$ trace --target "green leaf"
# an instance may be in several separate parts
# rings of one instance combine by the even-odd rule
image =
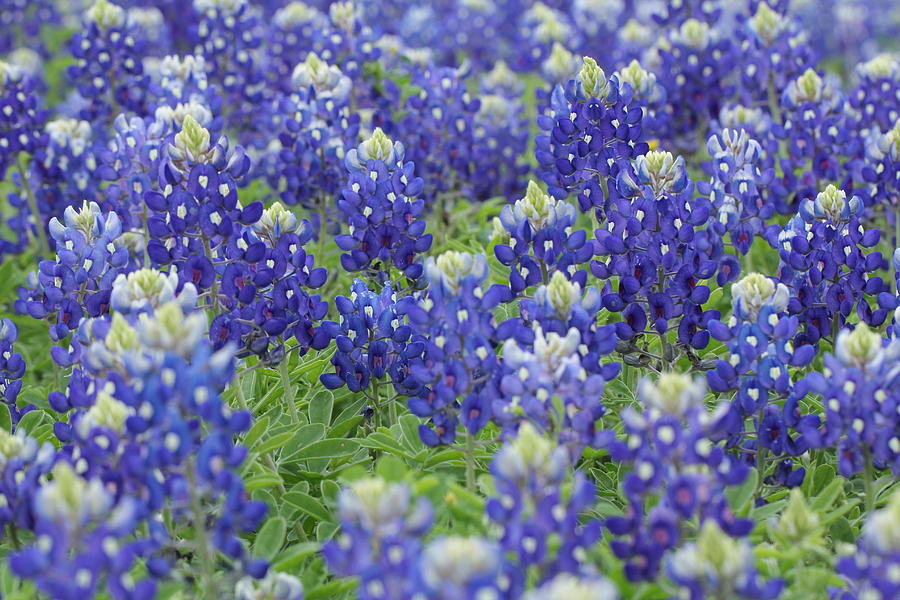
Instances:
[[[282,480],[278,474],[271,471],[265,471],[265,472],[257,474],[245,480],[245,488],[248,493],[258,489],[270,487],[275,487],[281,484]]]
[[[308,411],[309,415],[310,424],[319,423],[327,427],[331,422],[334,397],[330,391],[325,390],[320,392],[310,400]]]
[[[325,434],[325,426],[320,423],[312,423],[301,427],[294,433],[292,438],[284,446],[281,453],[281,463],[289,462],[294,454],[313,443],[323,438]]]
[[[11,418],[9,408],[6,404],[0,403],[0,428],[8,432],[10,432],[12,428]]]
[[[23,430],[34,437],[33,433],[37,428],[43,422],[46,415],[42,410],[34,410],[25,414],[20,420],[17,427]]]
[[[831,507],[842,492],[845,481],[842,477],[834,479],[816,496],[810,501],[810,508],[817,512],[822,511]]]
[[[282,447],[294,436],[294,432],[290,431],[286,431],[272,436],[268,438],[253,449],[258,455],[264,455],[274,450]]]
[[[270,420],[268,416],[263,416],[258,419],[244,437],[243,442],[246,447],[252,448],[261,437],[269,428],[270,424]]]
[[[281,552],[271,561],[271,568],[276,571],[291,571],[307,558],[316,554],[320,551],[321,545],[315,542],[303,542],[292,545]]]
[[[271,560],[280,549],[283,543],[287,527],[285,519],[279,516],[275,516],[267,520],[256,536],[253,545],[253,555]]]
[[[320,599],[331,600],[335,599],[338,595],[354,590],[357,586],[357,581],[353,579],[338,579],[330,582],[310,590],[304,597],[307,600],[316,600]]]
[[[419,418],[414,415],[407,414],[399,417],[399,424],[402,432],[402,436],[404,443],[411,451],[418,452],[424,445],[421,441],[419,434],[419,428],[420,422]]]
[[[726,495],[733,510],[737,513],[743,514],[744,510],[749,507],[758,483],[759,474],[755,469],[751,469],[746,479],[741,485],[729,487],[726,491]]]
[[[312,517],[318,521],[332,521],[332,516],[322,503],[308,494],[297,491],[291,491],[284,495],[284,502],[288,505],[299,511]]]
[[[366,439],[360,440],[360,444],[365,447],[379,449],[391,454],[401,456],[408,459],[413,460],[414,458],[403,446],[388,433],[389,430],[384,429],[371,433]]]
[[[407,472],[406,464],[398,457],[390,455],[384,455],[378,459],[375,470],[378,475],[388,481],[402,481]]]
[[[313,459],[328,458],[332,459],[352,455],[359,449],[359,441],[352,439],[345,439],[327,439],[318,441],[308,445],[295,452],[290,456],[282,460],[283,463],[294,462]]]
[[[847,518],[841,517],[832,524],[829,530],[830,536],[836,541],[840,541],[850,543],[854,543],[856,540],[850,523]]]

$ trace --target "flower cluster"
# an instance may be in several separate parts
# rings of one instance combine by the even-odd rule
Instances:
[[[769,227],[766,233],[769,243],[780,252],[780,279],[790,290],[791,299],[788,303],[788,312],[799,316],[805,340],[812,344],[827,336],[833,341],[838,330],[854,310],[862,321],[877,326],[884,322],[890,307],[870,307],[866,297],[877,298],[887,290],[887,285],[874,273],[887,265],[879,251],[867,253],[863,249],[877,246],[880,236],[880,230],[863,228],[859,218],[863,207],[859,196],[848,198],[844,191],[831,184],[813,200],[806,200],[801,204],[799,213],[783,228]]]
[[[496,327],[491,310],[511,297],[508,288],[502,285],[486,286],[487,262],[484,256],[448,251],[435,258],[427,258],[423,269],[430,288],[420,295],[417,304],[408,308],[407,315],[416,332],[426,338],[419,355],[409,355],[410,376],[421,386],[409,400],[409,409],[414,415],[429,419],[429,425],[420,425],[420,436],[427,445],[448,444],[455,440],[460,422],[471,435],[481,430],[491,418],[491,387],[488,380],[496,371],[498,360],[495,353]]]
[[[84,31],[75,32],[70,42],[70,51],[76,62],[67,69],[68,76],[76,83],[78,91],[86,105],[78,112],[80,117],[87,120],[111,120],[119,110],[134,111],[142,115],[146,110],[146,78],[143,71],[143,39],[137,25],[128,21],[126,11],[121,7],[106,0],[97,0],[83,15]]]
[[[411,160],[404,163],[405,150],[401,143],[393,141],[377,128],[371,137],[347,153],[345,161],[350,176],[338,203],[343,219],[349,226],[349,233],[335,237],[338,247],[345,251],[341,258],[341,264],[345,270],[381,273],[390,277],[391,269],[397,269],[411,279],[416,279],[422,275],[422,265],[416,261],[416,255],[427,251],[431,247],[432,235],[425,233],[426,223],[422,217],[426,205],[420,197],[424,189],[424,180],[414,175],[415,165]]]
[[[577,193],[580,210],[586,212],[592,209],[604,209],[609,199],[613,198],[613,185],[623,163],[627,165],[630,159],[647,153],[648,145],[642,141],[641,121],[644,109],[639,102],[633,100],[634,91],[630,84],[620,85],[616,76],[608,78],[594,59],[586,56],[580,72],[563,87],[558,85],[552,92],[550,106],[553,115],[539,115],[538,124],[546,133],[536,139],[535,155],[540,166],[540,175],[552,196],[563,199],[570,193]]]
[[[638,395],[642,405],[642,412],[627,407],[622,413],[625,437],[619,440],[611,430],[600,434],[598,442],[607,447],[614,460],[631,463],[634,469],[622,479],[627,504],[624,515],[607,518],[606,526],[617,538],[612,544],[613,551],[626,562],[625,573],[632,580],[653,579],[669,551],[678,545],[683,536],[682,524],[697,518],[703,527],[710,521],[733,537],[747,535],[753,522],[735,516],[723,493],[724,486],[740,484],[747,476],[748,468],[725,451],[720,441],[739,425],[737,414],[725,403],[709,413],[705,404],[706,387],[701,380],[677,373],[665,373],[655,382],[645,379],[639,384]],[[659,496],[659,502],[651,508],[647,504],[653,496]],[[677,554],[671,559],[677,563]]]
[[[618,276],[618,289],[614,290],[610,281],[603,288],[603,305],[608,310],[622,313],[623,320],[617,326],[618,336],[624,340],[630,340],[648,331],[656,331],[664,342],[672,320],[677,319],[678,342],[687,347],[704,348],[708,342],[707,321],[718,316],[717,311],[702,308],[710,296],[710,287],[699,283],[717,276],[720,286],[738,273],[736,261],[724,254],[722,244],[706,229],[697,229],[707,224],[712,212],[708,198],[693,197],[693,185],[688,176],[683,158],[664,151],[652,151],[635,159],[634,166],[621,171],[616,181],[619,197],[610,206],[605,227],[596,231],[597,253],[601,258],[591,262],[591,273],[604,280]]]

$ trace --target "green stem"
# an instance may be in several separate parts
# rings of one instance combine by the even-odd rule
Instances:
[[[212,301],[212,307],[215,315],[219,315],[219,289],[218,278],[214,278],[211,289]],[[212,254],[212,250],[209,239],[204,235],[202,238],[204,251],[207,258],[214,267],[215,265]]]
[[[377,381],[373,381],[372,389],[373,391],[373,407],[374,413],[375,429],[379,428],[382,424],[381,413],[381,401],[379,387]]]
[[[206,513],[203,508],[194,470],[194,464],[189,460],[186,466],[185,475],[187,480],[190,499],[194,531],[196,550],[201,562],[201,569],[199,597],[204,598],[213,598],[217,597],[214,591],[215,587],[214,578],[214,558],[206,526]]]
[[[468,491],[473,492],[475,491],[475,458],[474,454],[475,448],[475,438],[467,429],[466,434],[466,443],[464,452],[466,461],[466,486]]]
[[[865,460],[864,474],[864,483],[865,501],[866,513],[869,514],[875,509],[876,501],[874,486],[874,480],[873,467],[871,455],[868,449],[864,449],[863,452]]]
[[[397,400],[394,398],[388,399],[388,405],[390,422],[392,425],[398,422],[398,413]]]
[[[293,423],[299,423],[300,420],[296,405],[296,394],[291,379],[287,355],[279,365],[279,371],[284,392],[284,397],[286,401]]]
[[[757,496],[763,487],[767,465],[766,449],[761,443],[761,433],[760,429],[763,419],[763,412],[759,411],[757,418],[757,432],[756,455],[756,466],[758,475],[757,488],[755,494]]]
[[[16,165],[22,181],[22,185],[27,197],[29,208],[34,218],[38,236],[42,249],[49,257],[51,252],[43,221],[38,208],[37,201],[29,182],[23,158],[21,154],[17,158]]]
[[[894,212],[895,220],[894,229],[895,227],[894,236],[894,248],[900,248],[900,205],[899,203]],[[900,284],[897,283],[897,271],[894,264],[893,257],[893,253],[891,253],[889,260],[891,264],[891,273],[895,282],[895,289],[898,294],[900,294]]]

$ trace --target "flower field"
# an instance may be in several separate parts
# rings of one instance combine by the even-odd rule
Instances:
[[[307,0],[74,0],[0,0],[0,598],[7,600],[631,600],[897,600],[900,596],[900,6],[896,0]]]

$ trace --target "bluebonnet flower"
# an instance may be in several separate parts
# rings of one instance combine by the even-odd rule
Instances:
[[[577,576],[566,573],[561,573],[533,590],[526,592],[522,600],[615,600],[619,597],[617,589],[612,583],[602,577],[594,576]]]
[[[0,9],[0,54],[4,54],[18,47],[27,46],[38,47],[42,45],[40,37],[41,29],[41,24],[58,23],[59,19],[58,10],[54,3],[47,0],[4,0]]]
[[[145,114],[147,109],[145,93],[146,85],[141,58],[144,52],[141,35],[126,21],[126,10],[106,0],[97,0],[84,14],[84,31],[75,33],[70,42],[70,51],[76,62],[67,69],[68,76],[76,83],[79,93],[88,103],[80,112],[81,118],[91,121],[98,120],[111,121],[114,115],[123,110]]]
[[[33,499],[42,482],[53,466],[57,456],[55,448],[48,442],[39,445],[35,439],[27,435],[24,430],[18,429],[12,434],[3,429],[0,433],[0,471],[3,475],[0,479],[0,493],[3,499],[0,511],[0,523],[12,533],[18,530],[27,530],[33,527],[36,517]]]
[[[495,255],[502,264],[511,268],[510,281],[512,291],[517,294],[534,285],[549,283],[551,276],[558,271],[568,274],[580,264],[586,263],[593,254],[593,246],[587,241],[586,232],[572,229],[575,224],[577,213],[574,206],[544,193],[534,181],[530,181],[525,196],[517,200],[514,204],[505,206],[501,212],[499,222],[508,235],[510,243],[494,245]]]
[[[898,167],[900,163],[900,117],[886,133],[875,132],[871,133],[866,141],[866,165],[863,169],[862,176],[873,185],[866,187],[862,187],[860,192],[868,196],[872,216],[880,212],[888,215],[887,220],[889,225],[893,221],[895,228],[895,239],[898,220],[897,211],[900,204],[898,200],[900,188],[900,171]]]
[[[337,197],[346,180],[345,149],[355,143],[359,129],[359,115],[351,113],[349,106],[351,82],[338,68],[321,61],[315,53],[309,53],[304,62],[297,65],[293,73],[293,92],[278,99],[273,110],[277,139],[270,142],[264,167],[271,185],[287,205],[299,204],[316,213],[321,236],[329,230],[327,220],[329,211],[334,212]]]
[[[207,63],[203,55],[185,54],[187,55],[168,55],[162,58],[150,74],[154,85],[153,92],[160,100],[159,104],[175,107],[179,104],[195,102],[205,105],[212,113],[221,114],[221,98],[214,86],[210,84],[207,72]]]
[[[368,396],[377,419],[381,418],[383,404],[391,405],[397,400],[389,398],[382,399],[379,390],[385,377],[389,377],[390,381],[398,392],[408,395],[414,392],[417,387],[410,379],[408,357],[421,352],[422,341],[411,339],[413,330],[407,323],[405,314],[410,304],[415,302],[412,296],[399,297],[390,283],[385,284],[380,293],[370,291],[362,280],[354,279],[350,297],[337,296],[335,304],[341,316],[340,323],[323,323],[323,328],[334,330],[336,351],[331,360],[335,372],[323,374],[320,379],[326,388],[335,389],[346,385],[350,391],[367,393],[370,387],[375,397]]]
[[[239,471],[248,451],[236,443],[236,436],[250,428],[250,413],[232,410],[219,395],[234,374],[233,345],[214,353],[207,335],[207,317],[188,303],[194,292],[187,286],[189,296],[152,307],[153,303],[141,304],[141,311],[94,319],[78,334],[85,347],[82,368],[73,373],[66,394],[51,393],[50,404],[56,411],[71,411],[68,423],[58,422],[54,430],[60,441],[73,445],[85,460],[89,475],[110,482],[104,487],[113,497],[140,500],[138,519],[150,519],[151,533],[161,525],[153,525],[155,515],[170,510],[176,523],[191,520],[197,535],[195,552],[208,564],[217,550],[228,556],[236,568],[258,573],[238,535],[256,529],[265,513],[265,504],[248,499]],[[166,573],[173,567],[165,557],[173,538],[165,529],[154,534],[145,549],[155,557],[154,575]]]
[[[192,115],[186,114],[180,132],[166,138],[158,168],[158,187],[144,191],[143,198],[149,211],[147,228],[150,238],[146,249],[150,260],[158,265],[175,265],[183,282],[191,281],[201,293],[210,292],[209,304],[216,308],[220,305],[219,291],[215,276],[216,270],[224,268],[222,262],[229,241],[238,236],[242,225],[249,225],[257,221],[262,213],[262,203],[255,202],[243,208],[238,200],[237,182],[249,169],[250,161],[240,146],[230,148],[227,138],[223,136],[213,144],[210,131],[198,123]]]
[[[414,497],[410,488],[406,484],[386,481],[378,476],[355,481],[341,491],[338,500],[338,512],[341,522],[341,531],[335,539],[326,543],[322,551],[329,568],[340,576],[356,576],[360,577],[359,594],[360,600],[369,600],[412,597],[415,590],[413,579],[416,571],[417,563],[422,553],[422,537],[431,525],[432,511],[430,504],[423,499]]]
[[[710,414],[704,402],[706,390],[703,380],[676,373],[664,373],[655,383],[645,379],[638,385],[638,397],[643,406],[641,413],[629,406],[621,414],[626,439],[618,440],[612,431],[598,433],[596,444],[607,447],[613,460],[633,463],[633,470],[623,477],[623,488],[628,504],[624,515],[606,519],[606,526],[616,538],[610,545],[616,555],[625,560],[625,575],[632,580],[654,579],[667,552],[676,547],[682,535],[681,523],[697,518],[701,524],[713,520],[733,537],[747,535],[753,522],[735,516],[723,494],[724,486],[740,484],[746,477],[749,469],[717,444],[739,425],[737,414],[726,404],[721,404]],[[657,494],[660,500],[651,510],[646,503]]]
[[[42,261],[37,271],[30,276],[27,286],[20,289],[15,308],[18,313],[27,314],[33,318],[47,320],[50,326],[50,338],[55,342],[65,342],[70,334],[78,330],[83,318],[99,316],[108,312],[110,294],[113,282],[121,269],[129,264],[129,250],[120,244],[122,230],[120,220],[115,212],[102,213],[98,204],[85,202],[79,210],[69,207],[65,210],[63,223],[54,217],[48,226],[57,248],[55,260]],[[50,353],[60,366],[68,366],[80,358],[77,350],[71,352],[58,345]]]
[[[419,592],[430,600],[451,600],[459,598],[501,597],[503,578],[501,577],[502,557],[499,547],[494,543],[483,538],[472,536],[449,535],[434,539],[424,547],[418,567],[418,573],[421,581]]]
[[[562,43],[554,42],[547,57],[540,64],[540,71],[547,82],[554,86],[558,84],[563,85],[570,79],[578,74],[580,63],[578,57],[567,49]],[[541,105],[546,104],[549,99],[549,95],[544,90],[538,90],[537,94],[538,100]]]
[[[799,318],[788,315],[789,291],[786,285],[757,273],[750,273],[732,286],[733,315],[727,324],[717,320],[708,322],[711,336],[727,345],[728,357],[717,360],[715,368],[706,374],[711,390],[718,392],[737,390],[734,406],[742,416],[755,419],[756,441],[743,439],[743,430],[733,432],[735,442],[758,455],[757,465],[765,469],[767,451],[778,457],[798,456],[810,448],[812,440],[801,434],[791,434],[791,430],[802,432],[818,426],[819,418],[813,415],[801,416],[790,368],[804,367],[814,359],[816,348],[811,344],[803,344],[798,334]],[[800,483],[805,474],[805,469],[792,470],[784,458],[773,477],[784,476],[791,485]]]
[[[720,270],[719,284],[737,275],[736,261],[725,258],[721,242],[707,229],[699,229],[710,220],[711,208],[708,198],[693,197],[693,184],[687,175],[683,158],[664,151],[652,151],[635,159],[634,168],[622,169],[616,181],[619,198],[610,204],[605,225],[596,231],[596,252],[601,258],[591,262],[591,273],[602,279],[619,276],[618,290],[609,281],[602,290],[604,307],[613,312],[622,312],[623,320],[616,325],[619,338],[629,340],[648,330],[655,330],[661,337],[665,359],[666,336],[671,320],[678,319],[678,341],[686,347],[703,348],[708,342],[707,321],[718,316],[717,311],[702,309],[710,294],[709,287],[700,283],[715,276]]]
[[[525,118],[525,110],[518,98],[511,98],[498,94],[485,94],[480,97],[480,106],[473,118],[474,136],[472,161],[480,167],[479,175],[472,181],[474,199],[483,200],[498,196],[512,200],[521,188],[522,180],[529,170],[529,166],[521,160],[528,145],[529,132]]]
[[[476,434],[491,418],[491,388],[487,381],[495,371],[498,361],[495,352],[495,323],[490,311],[500,303],[510,299],[509,289],[499,284],[486,289],[487,262],[484,256],[447,250],[436,258],[430,256],[424,264],[425,278],[430,284],[428,290],[420,294],[417,304],[408,308],[407,315],[416,332],[426,338],[420,355],[410,356],[410,375],[421,387],[409,400],[410,411],[417,416],[430,418],[429,425],[422,424],[419,430],[422,441],[428,445],[449,444],[455,440],[457,426],[460,422],[472,434]]]
[[[40,240],[43,252],[49,251],[45,230],[49,213],[45,203],[40,203],[35,199],[32,203],[30,169],[25,157],[29,154],[38,154],[47,143],[47,137],[43,130],[47,115],[40,98],[40,80],[27,74],[18,65],[0,60],[0,179],[6,179],[10,168],[16,166],[16,174],[11,178],[15,188],[8,194],[9,213],[3,216],[3,224],[11,235],[0,237],[0,256],[20,252],[34,239]]]
[[[301,356],[312,347],[322,349],[330,340],[329,334],[318,327],[318,323],[327,313],[328,304],[310,291],[323,286],[327,278],[326,269],[315,266],[314,258],[303,246],[312,238],[312,228],[308,222],[298,223],[295,215],[277,202],[262,212],[261,217],[251,226],[247,226],[223,248],[225,267],[216,276],[220,286],[222,313],[211,323],[210,336],[216,349],[235,342],[245,351],[256,354],[265,359],[281,357],[284,343],[292,339],[296,341],[295,347]]]
[[[264,79],[256,54],[261,41],[257,27],[258,18],[254,9],[247,0],[193,0],[193,8],[200,17],[191,29],[191,36],[195,46],[194,53],[203,56],[210,80],[219,87],[224,99],[223,110],[229,124],[236,129],[244,129],[241,139],[246,142],[253,138],[254,131],[246,131],[256,109],[255,104],[261,101],[264,84]]]
[[[345,251],[341,258],[341,264],[348,272],[371,271],[389,276],[393,267],[413,280],[422,274],[422,266],[415,261],[416,255],[428,251],[433,237],[425,232],[426,223],[422,217],[425,208],[424,201],[418,197],[424,189],[424,181],[414,174],[415,165],[412,161],[404,162],[405,150],[401,143],[392,141],[378,127],[369,139],[347,153],[345,161],[350,177],[337,206],[349,228],[349,233],[335,237],[338,247]]]
[[[671,116],[666,109],[666,91],[654,73],[646,69],[637,60],[633,60],[625,66],[616,71],[612,76],[620,84],[620,94],[631,94],[632,102],[639,103],[644,109],[641,120],[642,140],[657,139],[665,135],[670,127]]]
[[[889,55],[881,54],[866,62],[859,64],[856,68],[858,83],[849,93],[847,97],[848,103],[855,113],[855,127],[861,130],[870,129],[881,132],[889,131],[896,123],[900,109],[900,61]]]
[[[0,178],[5,178],[8,168],[15,164],[20,152],[32,154],[43,145],[43,128],[47,113],[41,108],[35,81],[26,77],[18,67],[0,60]]]
[[[14,345],[18,337],[18,332],[16,326],[11,320],[4,318],[0,323],[0,396],[9,409],[12,422],[16,424],[23,413],[34,407],[29,405],[21,409],[17,408],[16,400],[22,387],[22,381],[26,368],[26,364],[21,354],[15,351]]]
[[[259,582],[250,577],[242,578],[236,586],[234,592],[235,600],[303,600],[304,590],[302,583],[295,576],[282,572],[270,572]]]
[[[41,215],[60,215],[69,206],[80,206],[83,201],[101,201],[100,188],[102,181],[97,154],[96,139],[90,123],[83,120],[63,118],[48,121],[44,129],[46,143],[36,151],[29,170],[31,191],[34,193]]]
[[[900,586],[893,575],[900,566],[898,556],[900,556],[900,494],[894,491],[885,507],[868,514],[861,536],[853,553],[838,560],[836,570],[848,584],[849,590],[835,590],[832,597],[838,600],[861,600],[865,598],[887,598],[900,594]]]
[[[707,143],[707,149],[712,159],[712,178],[708,184],[703,183],[698,185],[701,192],[709,194],[717,214],[715,219],[711,221],[713,230],[723,238],[727,235],[731,245],[741,254],[747,254],[756,236],[761,234],[768,220],[773,216],[775,207],[764,199],[762,192],[774,176],[774,169],[761,169],[763,148],[744,130],[725,129],[710,137]]]
[[[667,564],[667,573],[674,582],[685,588],[690,598],[697,599],[722,597],[769,600],[779,597],[785,581],[777,579],[763,581],[754,565],[753,551],[747,541],[737,540],[727,534],[714,521],[706,520],[703,524],[696,540],[688,543],[674,552]]]
[[[300,1],[292,1],[277,10],[272,17],[269,33],[271,37],[269,43],[264,45],[265,63],[270,78],[287,93],[293,88],[287,86],[296,65],[297,58],[310,51],[318,32],[330,25],[327,15],[319,11],[316,7]]]
[[[848,145],[852,140],[849,130],[844,126],[844,99],[835,82],[820,76],[814,69],[809,69],[796,79],[789,83],[783,92],[781,101],[784,111],[777,135],[789,145],[786,155],[778,158],[782,175],[774,180],[770,189],[779,212],[790,213],[802,199],[813,198],[823,182],[839,180],[841,172],[841,156],[854,153]]]
[[[657,11],[652,13],[653,20],[658,24],[678,26],[689,20],[694,20],[708,24],[713,24],[721,17],[723,9],[719,2],[711,2],[704,0],[672,0],[650,6]]]
[[[609,80],[593,58],[585,57],[582,68],[575,79],[570,79],[564,88],[558,85],[553,91],[550,104],[553,116],[545,114],[538,117],[538,124],[547,133],[536,137],[535,155],[540,166],[539,173],[552,196],[562,199],[572,192],[578,194],[578,205],[583,213],[594,208],[602,209],[611,192],[610,178],[614,181],[623,163],[627,164],[631,158],[645,154],[649,148],[646,143],[640,141],[643,109],[639,103],[633,102],[630,84],[620,94],[620,85],[615,76]]]
[[[499,326],[497,334],[504,342],[500,374],[497,378],[498,392],[492,410],[496,423],[508,428],[523,420],[529,420],[558,434],[561,443],[576,455],[581,445],[592,443],[597,420],[604,414],[605,406],[596,399],[602,395],[604,384],[618,375],[619,363],[601,363],[602,357],[612,352],[616,341],[614,325],[598,326],[595,316],[601,305],[600,295],[595,288],[589,286],[582,294],[582,286],[576,281],[570,281],[562,272],[556,271],[548,284],[537,288],[533,299],[520,302],[520,318],[508,320]]]
[[[814,67],[815,55],[808,41],[808,34],[787,11],[787,4],[773,0],[758,0],[751,4],[751,15],[739,15],[740,25],[736,31],[742,53],[740,73],[742,83],[741,95],[744,102],[767,101],[773,118],[778,118],[779,109],[777,92],[783,89],[810,67]]]
[[[698,130],[703,131],[710,120],[718,115],[723,99],[731,95],[731,87],[728,81],[735,65],[735,43],[728,37],[720,35],[707,21],[692,17],[683,21],[668,33],[658,48],[660,66],[656,71],[667,93],[667,102],[671,112],[672,123],[671,139],[678,147],[693,148],[697,141],[691,136]],[[696,2],[701,5],[711,4],[706,2]],[[684,2],[683,7],[691,3]]]
[[[496,491],[488,500],[485,509],[489,518],[504,529],[499,543],[515,565],[511,570],[511,590],[519,590],[525,587],[525,571],[535,571],[542,581],[562,573],[579,574],[591,569],[585,560],[585,552],[598,541],[601,531],[601,522],[595,519],[583,519],[582,515],[594,503],[595,487],[581,473],[572,474],[572,460],[567,449],[541,436],[531,424],[526,422],[521,425],[516,438],[507,442],[496,455],[491,465]]]
[[[836,339],[834,353],[825,356],[825,372],[829,376],[814,372],[807,375],[803,391],[810,391],[822,395],[825,410],[823,426],[819,429],[807,431],[807,435],[813,439],[816,446],[836,449],[839,472],[846,477],[875,466],[896,471],[900,468],[900,433],[897,423],[897,398],[893,390],[896,375],[891,365],[900,349],[895,340],[887,344],[880,334],[869,329],[865,323],[858,323],[853,330],[842,329]]]
[[[418,174],[430,183],[423,196],[427,206],[442,210],[441,203],[451,201],[456,197],[468,195],[476,164],[473,155],[475,144],[474,118],[480,107],[479,99],[470,95],[460,69],[430,67],[412,72],[412,83],[419,90],[407,99],[403,118],[397,123],[396,132],[405,142],[407,158],[415,163]],[[480,156],[487,162],[512,162],[516,158],[494,153]]]
[[[10,558],[10,568],[20,577],[34,579],[38,589],[55,598],[74,599],[93,595],[100,589],[107,589],[114,598],[149,597],[155,593],[155,585],[150,577],[134,582],[129,573],[136,560],[144,556],[146,545],[139,540],[127,541],[127,537],[133,532],[139,513],[138,500],[126,497],[116,498],[105,487],[101,479],[78,473],[65,459],[56,462],[49,474],[53,479],[38,488],[32,498],[35,521],[33,527],[36,537],[36,543],[13,554]]]
[[[556,44],[569,44],[575,32],[568,17],[565,13],[542,2],[535,2],[519,16],[519,30],[515,46],[514,68],[519,71],[527,71],[532,70],[550,56]]]
[[[867,301],[866,296],[878,298],[888,289],[880,277],[870,275],[887,265],[880,252],[865,253],[865,249],[877,245],[880,235],[877,229],[864,229],[860,222],[862,203],[858,197],[847,198],[847,193],[831,184],[813,200],[804,201],[799,212],[785,228],[769,227],[766,236],[770,244],[780,252],[780,279],[791,291],[788,313],[799,316],[805,339],[814,344],[822,337],[833,337],[854,309],[862,320],[871,325],[880,325],[886,318],[889,307],[877,306],[873,310]]]

